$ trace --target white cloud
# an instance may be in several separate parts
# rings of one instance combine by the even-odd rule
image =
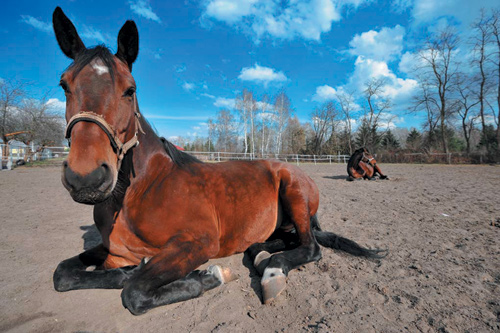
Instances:
[[[405,52],[402,56],[399,63],[398,68],[400,72],[408,74],[412,74],[414,71],[417,64],[418,60],[415,54],[410,52]]]
[[[327,101],[334,100],[337,93],[336,89],[328,85],[324,85],[316,88],[316,92],[312,99],[315,101],[323,102]]]
[[[195,88],[195,84],[187,82],[185,82],[182,84],[182,88],[187,91],[191,91]]]
[[[149,19],[158,23],[161,23],[161,19],[158,17],[156,13],[154,13],[150,5],[147,1],[143,0],[138,0],[136,1],[130,1],[129,4],[132,11],[140,16],[144,17],[147,19]]]
[[[370,2],[370,0],[346,0],[342,1],[334,0],[275,1],[253,0],[205,0],[203,4],[202,20],[209,18],[224,22],[254,37],[256,42],[265,37],[288,40],[295,39],[301,39],[319,41],[322,33],[330,32],[333,22],[340,21],[343,7],[357,7],[363,3]]]
[[[50,98],[46,103],[47,106],[56,111],[65,111],[66,106],[66,102],[64,101],[60,101],[59,99],[55,98]]]
[[[96,41],[103,44],[110,44],[111,40],[111,38],[107,35],[103,33],[99,30],[90,26],[88,26],[84,25],[81,33],[81,37]]]
[[[355,63],[355,69],[353,74],[349,80],[349,84],[350,88],[362,92],[367,81],[374,78],[380,78],[385,79],[386,83],[384,90],[383,97],[389,97],[396,104],[409,101],[418,84],[416,80],[398,78],[389,68],[386,62],[369,59],[359,56]]]
[[[462,23],[465,28],[478,17],[481,8],[489,9],[494,8],[498,8],[498,0],[448,0],[444,1],[428,0],[398,0],[394,2],[394,6],[401,11],[409,9],[415,24],[433,23],[442,18],[447,17],[453,17]]]
[[[250,81],[262,84],[265,86],[272,82],[283,82],[287,81],[287,77],[281,71],[277,73],[274,69],[267,67],[261,66],[255,63],[254,67],[246,67],[242,69],[240,74],[238,78],[243,81]]]
[[[182,73],[183,72],[187,70],[185,69],[187,69],[185,65],[181,64],[182,65],[178,65],[174,66],[174,70],[178,73]]]
[[[353,39],[349,42],[350,47],[349,51],[352,55],[361,56],[375,60],[386,61],[392,60],[401,54],[403,47],[403,38],[405,34],[405,28],[397,24],[394,28],[383,27],[379,32],[372,30],[365,32],[360,35],[355,35]]]
[[[259,0],[214,0],[208,2],[205,9],[206,11],[206,15],[228,23],[233,23],[239,21],[243,17],[251,14],[254,9],[253,7]]]
[[[214,103],[214,106],[221,108],[225,108],[232,109],[235,107],[235,99],[224,98],[222,97],[217,97]]]
[[[211,99],[215,99],[215,96],[212,95],[207,93],[203,93],[200,95]]]
[[[51,31],[52,33],[52,24],[41,21],[31,16],[27,15],[21,15],[22,21],[23,22],[28,24],[41,31],[50,33]]]

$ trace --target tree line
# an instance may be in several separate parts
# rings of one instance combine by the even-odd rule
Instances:
[[[283,90],[271,98],[266,93],[258,99],[252,91],[245,89],[237,98],[233,109],[221,109],[214,118],[208,121],[208,137],[191,140],[179,138],[178,143],[190,151],[218,151],[243,152],[257,155],[272,154],[352,154],[354,149],[363,146],[374,152],[405,150],[411,152],[460,152],[466,155],[475,153],[484,155],[487,160],[496,161],[500,160],[500,112],[500,10],[482,11],[479,18],[470,26],[470,36],[461,37],[451,25],[429,34],[420,44],[412,55],[414,65],[410,74],[414,76],[419,85],[403,113],[421,115],[425,120],[419,128],[397,129],[391,124],[396,116],[393,103],[386,92],[388,86],[385,77],[371,78],[365,82],[361,91],[346,91],[339,88],[331,99],[312,111],[308,122],[300,124],[288,94]]]

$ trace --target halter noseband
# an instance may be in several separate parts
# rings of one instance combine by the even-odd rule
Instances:
[[[127,151],[139,144],[138,135],[139,131],[144,134],[144,132],[140,124],[140,113],[136,111],[134,112],[135,116],[135,134],[129,141],[122,143],[118,136],[116,131],[104,118],[104,117],[91,111],[81,111],[72,117],[69,121],[66,127],[65,136],[71,146],[71,131],[75,124],[81,121],[91,122],[97,124],[107,135],[113,148],[116,152],[118,159],[118,170]]]
[[[376,164],[376,160],[372,165],[371,161],[376,159],[372,158],[374,157],[369,158],[366,156],[364,152],[362,154],[362,161],[366,163],[368,163],[373,166]]]

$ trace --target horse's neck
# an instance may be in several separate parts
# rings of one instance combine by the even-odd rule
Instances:
[[[141,124],[143,132],[137,132],[139,144],[135,147],[131,149],[125,158],[121,171],[129,176],[128,178],[132,184],[135,180],[144,181],[142,178],[150,174],[152,170],[147,170],[147,168],[151,166],[150,162],[155,155],[162,155],[162,165],[163,169],[170,169],[169,166],[174,164],[170,157],[166,152],[164,144],[151,127],[143,118],[140,118]]]

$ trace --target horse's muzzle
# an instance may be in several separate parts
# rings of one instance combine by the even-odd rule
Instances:
[[[65,187],[70,193],[74,201],[86,204],[95,204],[106,200],[112,191],[114,186],[113,176],[109,166],[104,163],[89,174],[83,176],[76,173],[70,168],[67,161],[63,162],[62,182]]]

